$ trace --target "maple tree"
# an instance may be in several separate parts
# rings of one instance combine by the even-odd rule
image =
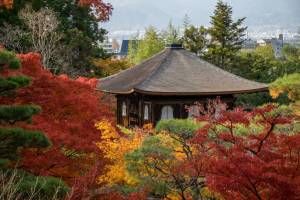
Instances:
[[[106,155],[104,157],[110,161],[110,164],[106,165],[104,172],[98,179],[98,184],[106,184],[107,186],[120,185],[125,184],[133,186],[137,184],[137,180],[131,176],[127,172],[126,174],[125,154],[130,152],[139,147],[142,143],[147,134],[146,132],[140,131],[136,132],[127,130],[123,128],[122,131],[115,127],[111,122],[107,121],[102,121],[96,124],[97,129],[101,132],[101,142],[97,143],[98,148]]]
[[[37,175],[60,177],[70,185],[74,184],[78,180],[92,169],[95,164],[100,170],[104,164],[100,150],[96,147],[96,142],[100,140],[99,134],[93,125],[98,121],[104,118],[111,120],[113,115],[110,111],[109,107],[100,101],[101,93],[95,91],[95,85],[99,82],[95,79],[78,78],[77,80],[72,80],[64,75],[57,77],[42,68],[40,55],[35,53],[18,55],[23,67],[21,73],[31,77],[32,83],[29,87],[20,89],[17,93],[15,99],[5,98],[1,98],[1,102],[15,104],[35,104],[40,105],[43,111],[32,118],[33,124],[20,124],[20,127],[31,129],[35,129],[43,131],[52,143],[52,147],[44,150],[34,148],[23,152],[23,159],[19,166],[20,168],[25,169]],[[3,72],[5,76],[13,72]]]
[[[203,158],[202,151],[207,150],[205,154],[208,155],[206,161],[209,167],[205,170],[206,184],[212,190],[220,193],[223,198],[228,199],[299,199],[299,186],[300,174],[298,169],[300,166],[298,161],[300,157],[299,152],[300,139],[299,130],[295,129],[295,123],[299,123],[299,119],[289,109],[276,105],[270,104],[265,106],[258,108],[249,113],[238,108],[232,111],[223,111],[217,116],[209,114],[198,119],[207,122],[207,125],[200,129],[192,140],[197,153],[194,155],[196,160]]]
[[[104,152],[107,158],[112,161],[106,169],[105,174],[98,179],[105,188],[114,188],[110,195],[119,195],[121,200],[124,195],[114,192],[119,191],[126,194],[138,194],[142,192],[148,196],[171,199],[254,199],[262,200],[269,199],[298,199],[300,194],[299,186],[300,174],[298,169],[300,165],[298,161],[300,157],[299,150],[300,145],[299,124],[299,118],[290,107],[270,104],[257,108],[250,112],[243,111],[240,107],[230,111],[226,110],[226,105],[218,100],[209,102],[206,110],[199,108],[204,114],[195,121],[175,120],[160,121],[155,130],[141,138],[134,139],[134,131],[128,135],[121,132],[108,122],[102,122],[96,125],[107,142],[97,144]],[[223,107],[217,111],[216,106]]]
[[[109,161],[104,168],[101,175],[97,177],[97,182],[100,187],[100,199],[109,199],[132,200],[140,200],[147,199],[148,190],[140,189],[142,190],[132,189],[137,188],[138,184],[138,180],[133,176],[126,171],[126,166],[125,155],[130,152],[139,147],[140,147],[145,138],[151,133],[152,129],[149,124],[142,129],[130,130],[120,126],[115,126],[115,124],[107,120],[99,121],[95,126],[101,133],[101,142],[97,143],[98,148],[104,153],[104,157]]]

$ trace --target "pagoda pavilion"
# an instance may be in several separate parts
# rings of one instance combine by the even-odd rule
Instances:
[[[230,106],[233,106],[234,100],[234,94],[251,93],[266,91],[268,90],[268,85],[248,80],[225,71],[201,59],[196,55],[186,50],[180,45],[170,45],[161,52],[148,59],[141,64],[100,80],[97,89],[107,93],[114,94],[117,99],[117,122],[122,125],[127,127],[142,126],[149,123],[156,124],[160,119],[186,118],[197,115],[197,111],[193,109],[186,110],[186,106],[192,106],[195,102],[199,102],[203,104],[209,99],[214,99],[218,97]]]

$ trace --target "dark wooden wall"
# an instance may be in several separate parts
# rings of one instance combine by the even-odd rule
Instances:
[[[168,105],[172,106],[174,110],[174,117],[177,118],[183,118],[183,119],[188,117],[188,113],[186,109],[186,106],[194,105],[195,101],[205,105],[208,99],[216,99],[218,96],[152,96],[135,93],[128,95],[117,95],[117,122],[122,125],[128,127],[132,127],[136,126],[141,127],[145,124],[150,123],[155,124],[160,120],[161,116],[161,111],[163,106]],[[229,107],[233,107],[234,99],[233,95],[226,95],[220,97],[223,102],[227,103]],[[149,105],[149,120],[145,121],[144,118],[144,107],[146,104]],[[127,116],[123,117],[122,114],[122,103],[126,101],[127,107]]]

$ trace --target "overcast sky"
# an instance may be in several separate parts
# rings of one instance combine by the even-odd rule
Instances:
[[[168,21],[172,20],[175,25],[180,25],[185,14],[188,14],[193,24],[200,25],[209,25],[210,17],[213,13],[214,7],[217,1],[218,0],[106,0],[106,2],[111,2],[114,8],[113,15],[109,23],[104,26],[110,30],[131,29],[142,28],[151,25],[161,28],[167,25]],[[294,26],[300,26],[300,0],[226,0],[233,8],[234,16],[235,18],[242,17],[247,17],[246,24],[250,26],[261,25],[276,25],[285,27]]]

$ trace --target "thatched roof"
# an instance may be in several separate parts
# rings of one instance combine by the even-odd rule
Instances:
[[[201,59],[194,54],[181,48],[166,48],[166,49],[140,64],[136,66],[123,71],[114,75],[101,79],[100,80],[97,88],[105,92],[116,94],[129,94],[135,92],[146,94],[161,95],[215,95],[230,94],[249,93],[263,91],[267,91],[268,85],[245,79],[225,71]]]

